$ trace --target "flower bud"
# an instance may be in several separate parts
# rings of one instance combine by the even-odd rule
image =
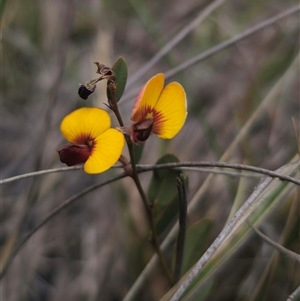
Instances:
[[[79,86],[78,93],[81,98],[85,100],[89,97],[88,96],[94,92],[96,88],[96,85],[94,85],[89,89],[84,85],[83,84],[79,84]]]

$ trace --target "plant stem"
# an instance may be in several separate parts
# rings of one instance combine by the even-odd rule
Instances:
[[[147,215],[151,231],[151,241],[159,258],[161,265],[162,268],[164,272],[167,277],[170,284],[172,284],[172,276],[167,266],[166,260],[165,259],[161,251],[158,239],[153,216],[153,210],[152,212],[153,205],[148,203],[147,198],[143,189],[140,182],[137,171],[135,162],[134,161],[133,151],[133,147],[131,143],[127,145],[129,150],[130,155],[132,170],[132,177],[136,185],[143,202]]]
[[[172,277],[171,273],[168,268],[165,258],[161,251],[156,231],[155,226],[152,208],[153,208],[153,204],[150,204],[148,201],[139,179],[133,151],[133,144],[128,135],[125,135],[127,145],[129,152],[132,171],[129,175],[132,177],[144,204],[144,205],[149,223],[151,232],[151,241],[158,256],[160,261],[161,266],[170,284],[172,285]],[[116,100],[111,98],[110,107],[115,114],[121,127],[124,125]],[[110,95],[114,98],[114,92]]]
[[[213,173],[226,175],[230,176],[247,177],[262,177],[259,175],[266,175],[273,178],[276,178],[293,183],[300,186],[300,180],[293,177],[281,174],[275,171],[258,167],[248,165],[231,163],[221,162],[213,162],[193,161],[195,162],[187,161],[189,162],[169,163],[160,164],[152,165],[144,165],[138,164],[136,165],[138,173],[156,170],[167,169],[195,171]],[[0,181],[0,185],[16,181],[23,179],[47,174],[59,172],[64,172],[83,169],[83,166],[74,166],[70,167],[62,167],[44,170],[22,174],[1,180]],[[233,172],[218,170],[208,168],[208,167],[215,168],[227,168],[246,171],[249,171],[249,173],[245,173]],[[120,168],[122,166],[115,166],[116,168]],[[296,160],[293,164],[297,164]]]

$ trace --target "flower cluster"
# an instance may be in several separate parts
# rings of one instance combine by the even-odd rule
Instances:
[[[75,110],[64,118],[60,127],[62,134],[71,144],[65,146],[58,150],[61,162],[71,166],[78,164],[84,164],[84,170],[88,173],[92,174],[106,171],[120,159],[124,145],[125,140],[123,134],[128,135],[133,144],[140,144],[146,141],[152,132],[162,139],[171,139],[178,133],[184,124],[187,114],[187,108],[185,91],[179,83],[175,82],[170,83],[164,87],[164,75],[160,73],[151,78],[145,85],[140,92],[134,104],[131,117],[133,124],[116,129],[111,127],[110,115],[105,110],[98,108],[86,107]],[[95,90],[95,86],[92,86],[89,94]],[[78,92],[82,93],[83,84]],[[87,98],[86,93],[83,98]],[[112,82],[111,77],[108,81]]]

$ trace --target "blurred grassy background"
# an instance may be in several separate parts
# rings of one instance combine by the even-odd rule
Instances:
[[[208,5],[211,1],[181,0],[170,1],[108,0],[67,1],[52,0],[40,1],[2,1],[1,20],[2,41],[1,104],[2,111],[1,134],[1,179],[36,170],[62,166],[55,150],[65,144],[58,129],[64,115],[78,107],[88,105],[105,106],[105,84],[100,84],[87,102],[77,96],[78,85],[95,77],[95,67],[91,62],[98,61],[109,66],[120,56],[124,56],[129,68],[129,87],[120,103],[121,114],[128,124],[134,98],[126,100],[131,91],[140,87],[155,73],[167,71],[194,56],[254,25],[298,3],[292,0],[226,1],[199,26],[189,34],[144,75],[132,82],[133,76],[173,37]],[[130,179],[125,180],[89,194],[55,217],[30,240],[15,259],[1,283],[1,297],[6,301],[61,300],[121,300],[148,261],[153,251],[147,240],[147,222],[139,196]],[[288,68],[299,52],[299,12],[168,79],[179,81],[186,89],[189,113],[185,127],[172,141],[162,141],[153,136],[145,145],[141,163],[152,164],[167,151],[173,153],[182,161],[218,161],[241,128]],[[205,300],[284,300],[296,287],[299,277],[299,265],[278,254],[271,260],[273,249],[253,235],[213,277]],[[80,171],[49,175],[19,181],[1,186],[1,238],[2,254],[8,254],[12,243],[26,233],[44,216],[70,196],[91,184],[100,182],[117,172],[113,171],[95,176],[87,175]],[[266,108],[239,147],[230,153],[229,161],[275,169],[289,162],[297,152],[297,141],[292,122],[292,116],[299,127],[299,68],[297,73],[286,78],[274,102]],[[241,179],[217,175],[202,198],[199,206],[189,219],[189,224],[207,217],[213,226],[202,244],[207,247],[223,227],[237,193],[245,200],[259,180],[255,179]],[[299,254],[299,196],[295,189],[263,224],[263,232]],[[154,273],[138,300],[158,300],[169,287],[158,269]],[[189,199],[197,191],[207,174],[194,172],[189,174]],[[140,176],[146,191],[151,174]],[[263,289],[253,293],[261,280]],[[266,278],[262,278],[262,273],[270,265]]]

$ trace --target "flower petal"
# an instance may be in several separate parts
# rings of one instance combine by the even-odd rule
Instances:
[[[105,131],[110,128],[110,117],[108,113],[104,110],[99,108],[83,107],[72,112],[65,117],[62,122],[60,128],[63,136],[70,142],[76,144],[82,144],[86,143],[86,137],[94,139]]]
[[[185,92],[183,88],[180,84],[176,82],[172,82],[165,87],[155,107],[155,119],[154,119],[152,132],[164,139],[170,139],[174,137],[180,130],[184,124],[187,114],[187,107],[186,96]]]
[[[148,113],[152,111],[156,104],[163,89],[164,85],[164,74],[160,73],[151,78],[145,85],[139,93],[133,107],[131,118],[132,121],[137,122],[144,120]]]
[[[92,174],[97,173],[104,172],[116,163],[121,156],[124,145],[124,135],[119,131],[115,129],[109,129],[95,139],[95,145],[89,158],[84,165],[85,172]]]
[[[62,148],[58,150],[61,162],[67,164],[65,165],[71,166],[84,163],[86,162],[90,155],[90,150],[87,145],[67,145]]]

